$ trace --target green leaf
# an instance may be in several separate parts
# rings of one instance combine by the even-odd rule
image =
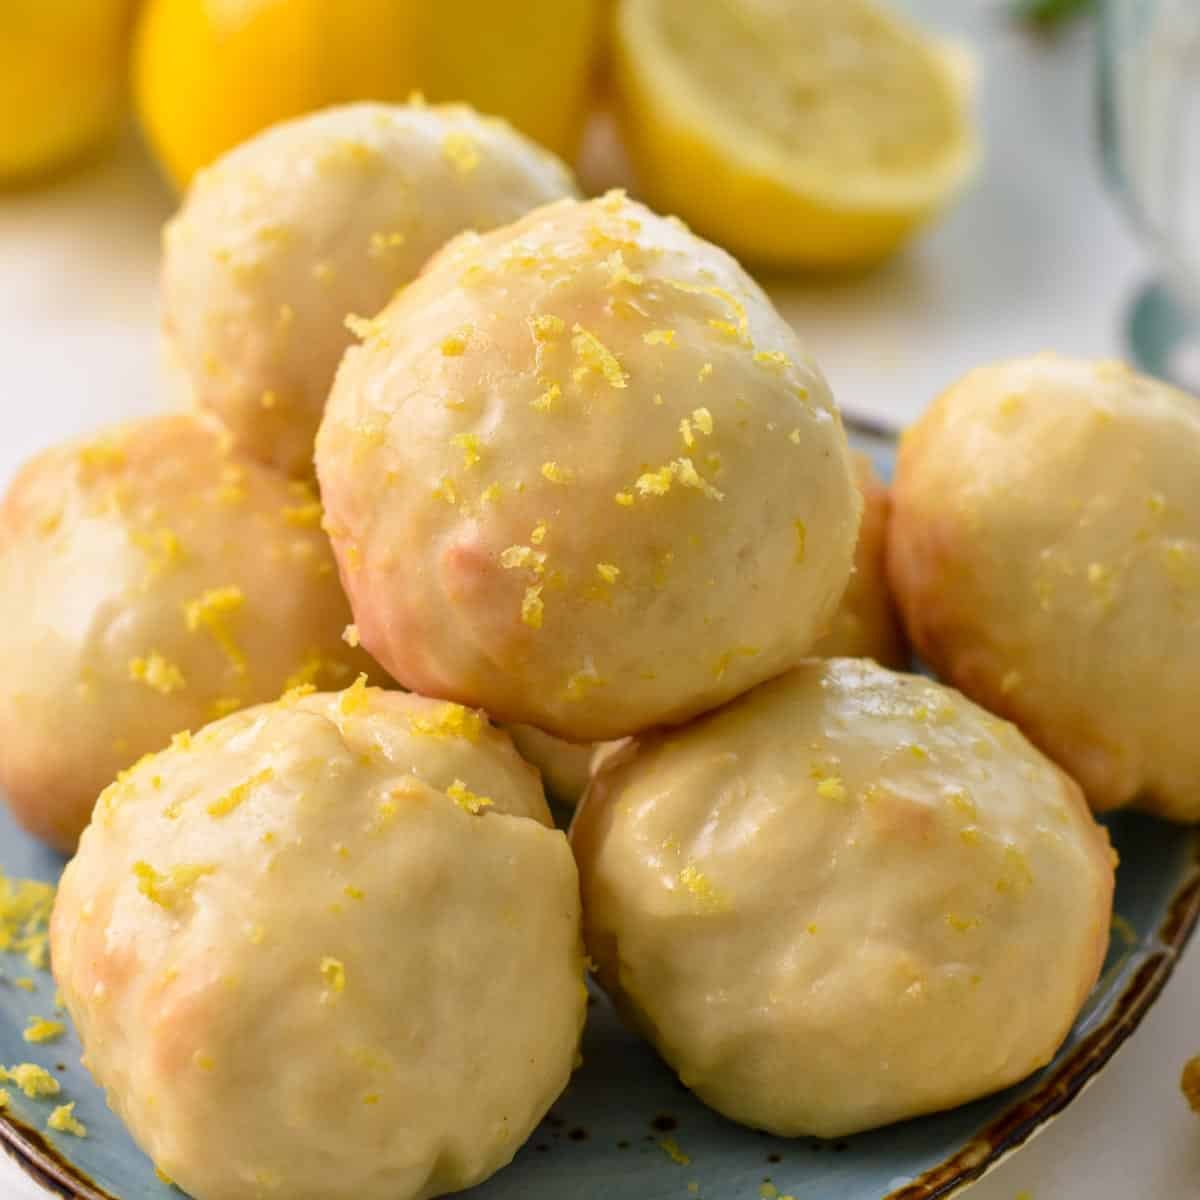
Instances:
[[[1083,15],[1094,7],[1094,0],[1018,0],[1017,9],[1020,18],[1035,24],[1045,29],[1054,28],[1073,18]]]

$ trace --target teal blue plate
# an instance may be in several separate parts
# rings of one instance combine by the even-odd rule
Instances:
[[[593,995],[582,1063],[570,1087],[508,1169],[468,1195],[474,1200],[754,1200],[772,1190],[810,1200],[929,1200],[950,1196],[978,1178],[1026,1141],[1076,1097],[1135,1029],[1166,982],[1200,914],[1200,832],[1124,813],[1105,821],[1120,855],[1114,927],[1104,973],[1054,1063],[1016,1088],[962,1108],[840,1141],[780,1140],[736,1126],[711,1112],[686,1092],[646,1045],[620,1025],[604,997]],[[11,1113],[0,1121],[0,1141],[19,1164],[52,1192],[76,1200],[167,1200],[180,1194],[159,1181],[79,1063],[80,1048],[73,1033],[54,1043],[31,1046],[21,1037],[31,1015],[54,1015],[54,984],[48,973],[30,971],[22,958],[0,953],[0,1063],[37,1062],[57,1074],[63,1095],[51,1101],[31,1101],[14,1091]],[[55,881],[63,861],[23,834],[0,813],[0,866],[7,875]],[[46,1122],[54,1103],[76,1101],[76,1114],[90,1129],[86,1140],[47,1131]],[[886,473],[891,448],[883,432],[873,441],[864,427],[859,434]],[[25,974],[36,977],[32,993],[13,985]]]

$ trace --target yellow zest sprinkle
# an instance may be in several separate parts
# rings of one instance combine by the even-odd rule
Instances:
[[[468,469],[480,463],[480,442],[477,435],[468,433],[455,435],[452,439],[452,443],[463,451],[464,467]]]
[[[541,393],[530,401],[530,406],[539,411],[547,412],[551,410],[562,395],[561,387],[556,383],[550,383],[546,390]]]
[[[446,357],[455,357],[462,356],[467,348],[469,331],[463,331],[449,336],[443,340],[440,347],[442,355]]]
[[[34,992],[36,985],[33,979],[28,977],[20,977],[14,980],[14,985],[19,989],[28,992]]]
[[[273,768],[267,767],[235,786],[207,807],[208,815],[218,818],[230,814],[240,806],[254,788],[272,779],[274,775]]]
[[[409,722],[411,731],[416,735],[443,738],[462,738],[473,743],[478,741],[484,722],[483,717],[476,711],[452,702],[442,705],[432,717],[411,717]]]
[[[196,881],[215,872],[215,867],[208,865],[183,865],[172,868],[167,874],[161,874],[143,860],[134,864],[133,871],[138,880],[138,891],[155,904],[170,911],[178,911],[190,897]]]
[[[8,1069],[0,1067],[0,1079],[5,1079],[15,1084],[27,1098],[34,1099],[58,1095],[61,1089],[58,1080],[42,1067],[32,1063],[22,1063]]]
[[[151,531],[134,531],[130,536],[132,541],[145,555],[148,561],[143,587],[147,587],[168,568],[184,560],[185,556],[180,540],[170,528],[160,527]]]
[[[542,598],[542,584],[527,586],[522,602],[521,613],[522,621],[528,626],[535,629],[541,628],[543,623],[544,605]]]
[[[316,527],[320,525],[323,513],[322,507],[319,501],[313,500],[301,505],[291,506],[286,506],[280,511],[285,522],[296,526],[307,527]]]
[[[339,694],[338,707],[340,714],[347,716],[354,715],[365,711],[369,705],[367,678],[366,673],[360,673],[354,682]]]
[[[643,342],[648,345],[662,344],[665,345],[673,345],[676,338],[676,330],[668,328],[657,328],[649,331],[643,335]]]
[[[630,271],[625,263],[622,251],[618,249],[611,253],[606,261],[610,274],[606,287],[613,290],[624,282],[634,286],[640,286],[644,281],[641,274]]]
[[[447,476],[443,476],[436,487],[432,491],[432,495],[442,499],[452,505],[456,505],[458,501],[457,493],[452,480]]]
[[[597,573],[605,582],[610,584],[614,583],[620,574],[620,569],[612,563],[596,563],[596,569]]]
[[[50,1130],[71,1134],[82,1139],[87,1136],[87,1129],[85,1125],[74,1117],[75,1101],[68,1104],[56,1107],[48,1118],[47,1125]]]
[[[499,483],[494,481],[485,488],[481,495],[481,502],[490,504],[497,500],[501,495],[502,489]]]
[[[639,493],[643,495],[664,495],[670,490],[674,476],[673,464],[668,464],[657,471],[644,473],[636,480],[635,485]]]
[[[407,239],[404,233],[397,231],[386,233],[377,231],[371,234],[369,242],[369,254],[376,258],[382,257],[389,251],[403,246]]]
[[[695,865],[689,863],[679,874],[679,880],[691,895],[707,907],[719,907],[725,903],[725,897]]]
[[[38,532],[42,535],[47,537],[53,534],[61,525],[62,517],[62,511],[57,511],[44,514],[38,519],[37,524]]]
[[[947,926],[957,932],[966,932],[979,927],[981,923],[980,918],[967,918],[954,913],[947,913],[945,917],[945,922]]]
[[[530,538],[531,543],[535,545],[541,545],[545,538],[548,527],[546,521],[540,520],[535,526],[531,533]]]
[[[284,680],[284,692],[291,692],[306,685],[314,685],[325,664],[318,650],[310,650],[301,664]]]
[[[799,564],[804,562],[806,550],[806,524],[801,520],[798,519],[794,521],[795,539],[795,557],[794,561]]]
[[[480,153],[473,138],[467,133],[460,131],[452,131],[444,137],[442,145],[443,156],[462,175],[467,175],[474,171],[480,162]]]
[[[23,1033],[24,1040],[31,1043],[40,1043],[57,1040],[65,1034],[66,1028],[62,1022],[36,1017],[30,1017],[28,1026]]]
[[[489,797],[474,794],[462,780],[456,778],[446,790],[447,796],[466,811],[477,816],[485,807],[492,806],[493,802]]]
[[[326,985],[334,994],[341,994],[345,990],[346,975],[344,965],[338,959],[331,957],[323,957],[320,963],[320,974]]]
[[[1002,874],[996,883],[996,890],[1001,893],[1010,893],[1017,896],[1024,896],[1033,882],[1033,876],[1025,856],[1016,846],[1008,845],[1004,848]]]
[[[713,366],[711,362],[705,362],[699,370],[697,376],[698,382],[704,383],[713,374]]]
[[[115,469],[124,465],[126,458],[120,437],[115,433],[98,437],[80,448],[77,453],[77,460],[81,466],[99,470]]]
[[[617,503],[624,507],[632,507],[635,502],[633,494],[626,492],[617,492],[614,498]]]
[[[671,464],[675,476],[684,486],[700,490],[708,497],[719,501],[724,499],[724,495],[700,475],[690,457],[682,457]]]
[[[529,546],[513,544],[503,551],[500,556],[500,563],[504,569],[517,569],[525,566],[532,560],[534,552]]]
[[[562,318],[552,314],[539,314],[529,319],[529,323],[535,340],[539,342],[546,342],[562,335],[565,330],[565,323]]]
[[[573,673],[567,680],[565,690],[568,699],[575,701],[580,701],[584,699],[589,691],[607,685],[607,681],[600,676],[593,665],[589,663],[582,669]]]
[[[360,889],[351,885],[346,885],[344,889],[344,894],[350,899],[357,901],[363,900],[364,896],[364,892]]]
[[[696,428],[706,436],[711,436],[714,428],[713,419],[710,410],[705,407],[700,407],[692,411],[692,419],[695,424]]]
[[[753,657],[760,653],[759,648],[754,646],[735,646],[721,655],[713,666],[713,675],[718,681],[722,678],[735,658],[742,657]]]
[[[171,747],[177,749],[186,751],[192,749],[192,737],[189,730],[182,730],[173,735],[171,739]]]
[[[360,644],[359,630],[356,624],[351,623],[346,625],[341,635],[343,642],[352,648],[358,648]]]
[[[799,428],[794,428],[788,435],[790,441],[794,444],[799,445],[801,442],[801,434]]]
[[[718,500],[725,498],[722,493],[699,475],[691,457],[683,457],[667,464],[656,471],[644,473],[636,480],[635,485],[639,493],[645,496],[666,494],[670,489],[674,479],[685,486],[703,491],[709,497]]]
[[[690,448],[695,445],[695,438],[692,429],[692,422],[687,418],[683,418],[680,422],[679,428],[685,447]]]
[[[226,627],[226,617],[244,607],[244,594],[238,586],[230,586],[208,589],[199,598],[184,605],[187,629],[193,633],[202,627],[208,631],[226,655],[237,674],[245,674],[247,660]]]
[[[829,777],[820,780],[817,785],[817,794],[825,799],[840,801],[846,799],[846,789],[841,779],[834,777]]]
[[[55,897],[55,890],[52,885],[33,880],[11,879],[0,873],[0,950],[23,955],[31,966],[38,970],[46,966],[47,948],[47,928]]]
[[[961,788],[954,788],[947,793],[947,801],[954,808],[973,820],[977,817],[977,807],[966,791]]]
[[[770,351],[758,351],[753,356],[756,363],[780,373],[782,373],[792,366],[792,361],[785,353],[775,350]]]
[[[563,485],[567,485],[575,481],[575,473],[572,469],[563,467],[555,461],[551,460],[543,463],[540,469],[542,476],[552,483]]]
[[[286,688],[280,698],[280,702],[287,705],[292,705],[305,696],[312,694],[317,690],[314,683],[305,682]]]
[[[659,1143],[660,1147],[673,1163],[682,1166],[686,1166],[690,1164],[691,1160],[686,1154],[684,1154],[674,1139],[668,1138],[662,1138]]]
[[[354,314],[348,314],[344,320],[344,325],[353,335],[361,341],[374,341],[383,346],[387,345],[386,325],[381,317],[367,318]]]
[[[152,651],[148,656],[131,658],[128,665],[129,678],[134,681],[143,683],[164,696],[186,687],[186,681],[180,668],[166,659],[156,651]]]
[[[581,364],[572,372],[576,382],[581,381],[589,371],[599,373],[613,388],[625,389],[628,377],[617,359],[596,336],[588,331],[577,322],[573,327],[572,347]]]

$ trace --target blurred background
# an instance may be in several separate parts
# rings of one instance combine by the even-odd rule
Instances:
[[[0,9],[0,357],[7,397],[38,396],[44,423],[37,444],[75,430],[101,390],[131,413],[158,405],[156,293],[160,228],[192,174],[234,143],[281,118],[354,97],[464,99],[509,119],[577,166],[588,191],[620,184],[681,216],[749,261],[824,366],[844,407],[903,424],[953,377],[980,361],[1047,347],[1084,355],[1131,354],[1129,320],[1155,260],[1179,261],[1151,226],[1162,217],[1144,197],[1158,188],[1136,72],[1149,33],[1161,28],[1154,78],[1162,78],[1162,42],[1186,63],[1183,33],[1195,44],[1198,6],[1190,0],[892,0],[916,24],[884,35],[852,17],[850,0],[794,1],[799,46],[828,53],[844,39],[878,40],[879,90],[835,62],[819,79],[849,79],[843,104],[819,109],[826,169],[843,177],[873,166],[853,158],[859,142],[893,172],[896,214],[879,198],[883,237],[824,227],[816,246],[805,244],[804,204],[783,204],[765,220],[747,200],[746,178],[813,148],[789,143],[788,118],[818,111],[801,78],[772,89],[758,85],[753,46],[729,67],[718,51],[739,32],[679,33],[670,63],[633,32],[623,53],[614,0],[439,0],[5,0]],[[688,161],[690,132],[654,119],[690,86],[731,117],[724,141],[761,144],[760,162]],[[1178,309],[1155,292],[1142,339],[1142,364],[1165,374],[1188,361],[1167,338]],[[1105,190],[1100,141],[1097,25],[1105,10],[1121,10],[1107,37],[1108,89],[1108,176],[1126,203]],[[904,85],[918,79],[922,56],[938,56],[960,91],[905,104]],[[802,30],[823,20],[835,27],[825,40]],[[53,330],[54,352],[27,353]],[[705,134],[704,107],[688,117]],[[763,5],[789,15],[792,0]],[[905,137],[920,143],[905,162]],[[1158,152],[1160,169],[1177,160]]]
[[[1089,357],[1132,356],[1143,368],[1196,385],[1200,361],[1190,337],[1200,275],[1200,179],[1191,150],[1200,140],[1200,4],[1195,0],[891,0],[885,11],[850,0],[755,0],[771,19],[763,28],[739,25],[733,1],[659,0],[670,7],[653,39],[613,0],[0,0],[0,387],[6,420],[0,436],[0,482],[32,451],[84,428],[163,407],[157,291],[161,227],[194,174],[231,146],[275,121],[351,98],[465,100],[509,120],[573,164],[588,192],[623,185],[744,257],[824,368],[844,409],[899,429],[955,378],[978,363],[1045,349]],[[1179,1065],[1194,1048],[1200,962],[1189,962],[1112,1070],[1047,1135],[971,1193],[981,1200],[1118,1200],[1197,1195],[1200,1141],[1177,1090]]]

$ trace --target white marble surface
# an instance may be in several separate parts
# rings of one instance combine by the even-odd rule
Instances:
[[[850,281],[772,284],[772,290],[826,368],[843,405],[901,423],[913,417],[939,388],[979,361],[1044,348],[1094,355],[1122,354],[1124,314],[1147,268],[1098,178],[1094,142],[1090,43],[1084,30],[1059,43],[1035,43],[974,6],[943,0],[933,5],[949,25],[970,30],[982,65],[981,107],[988,144],[987,164],[978,185],[950,218],[908,252],[879,271]],[[131,139],[118,156],[49,190],[0,196],[0,486],[28,453],[67,434],[161,406],[164,389],[159,366],[155,287],[160,225],[171,204]],[[1193,951],[1132,1041],[1088,1092],[1044,1134],[971,1191],[972,1200],[1013,1200],[1024,1190],[1036,1200],[1183,1200],[1200,1196],[1200,1122],[1187,1111],[1177,1086],[1184,1058],[1200,1051],[1200,950]],[[0,1155],[0,1197],[43,1199]]]

